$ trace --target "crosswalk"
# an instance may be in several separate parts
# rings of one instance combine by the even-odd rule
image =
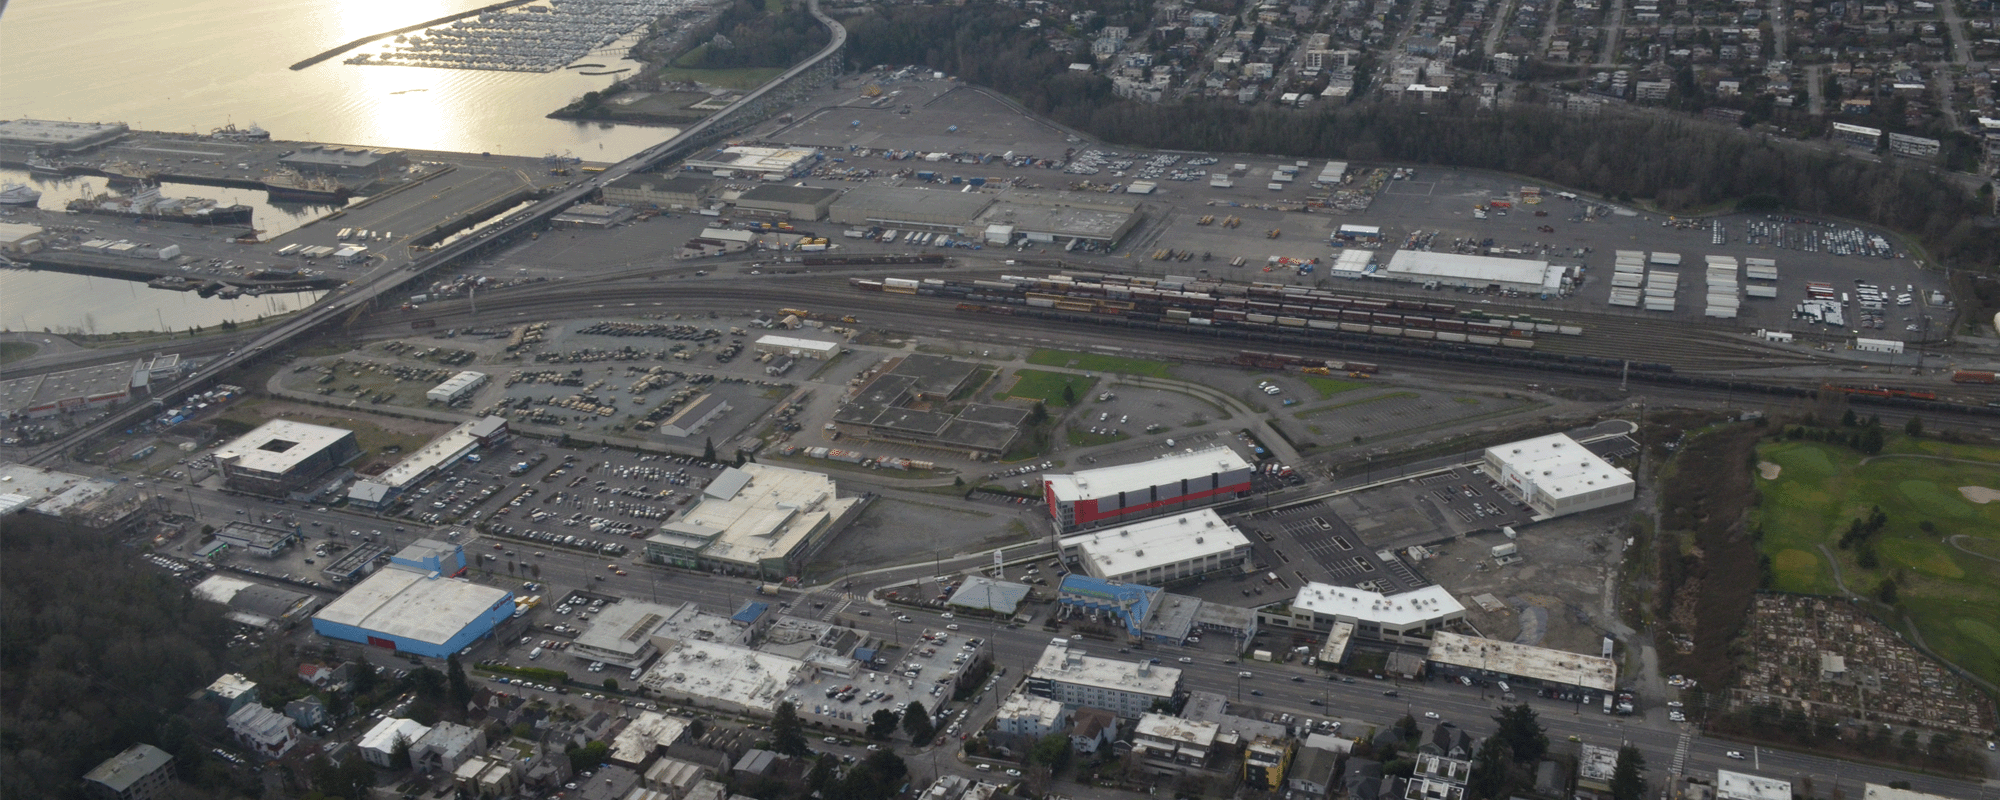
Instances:
[[[1690,751],[1692,738],[1691,733],[1685,729],[1681,732],[1671,765],[1671,773],[1677,775],[1682,774]]]
[[[827,608],[819,617],[820,621],[831,621],[853,603],[854,597],[852,593],[843,592],[838,602],[829,603]]]

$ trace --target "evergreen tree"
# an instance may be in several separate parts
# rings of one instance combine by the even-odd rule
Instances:
[[[705,445],[703,453],[703,460],[710,463],[717,462],[717,455],[712,437],[705,440]]]
[[[1076,403],[1076,396],[1073,385],[1065,383],[1063,390],[1062,396],[1065,406],[1074,406]]]
[[[1913,416],[1906,423],[1904,427],[1904,433],[1908,436],[1913,437],[1921,437],[1923,432],[1923,425],[1919,416]]]
[[[899,725],[900,719],[894,710],[885,708],[877,710],[871,718],[871,722],[864,733],[869,739],[885,740],[892,736]]]
[[[808,751],[802,723],[798,717],[794,706],[790,702],[780,703],[775,713],[772,725],[773,740],[773,750],[779,754],[797,757],[803,757]]]
[[[448,699],[455,710],[454,717],[462,715],[474,696],[474,691],[456,654],[447,657]]]
[[[920,701],[912,701],[905,709],[902,719],[902,727],[908,733],[915,744],[922,745],[930,740],[935,734],[934,724],[928,712]]]
[[[1476,752],[1467,784],[1468,797],[1472,800],[1487,800],[1506,796],[1507,773],[1510,766],[1511,755],[1504,740],[1497,736],[1485,738]]]
[[[836,776],[835,758],[830,755],[822,755],[816,762],[806,778],[805,784],[800,794],[800,800],[808,800],[818,793],[822,793],[832,785]]]
[[[1634,746],[1628,744],[1620,748],[1610,787],[1613,800],[1643,800],[1645,792],[1645,761],[1639,750]]]
[[[1548,740],[1544,728],[1538,723],[1538,716],[1530,705],[1523,703],[1518,705],[1502,707],[1500,716],[1493,718],[1499,727],[1495,735],[1506,742],[1516,761],[1530,764],[1540,761],[1548,750]]]

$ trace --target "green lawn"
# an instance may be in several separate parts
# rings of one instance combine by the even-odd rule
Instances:
[[[759,68],[755,67],[704,69],[675,66],[661,70],[660,77],[666,81],[691,81],[706,85],[745,91],[754,89],[785,71],[784,67]],[[685,57],[680,61],[690,61]]]
[[[1758,457],[1781,468],[1776,479],[1756,481],[1764,499],[1754,515],[1763,532],[1761,551],[1772,558],[1777,589],[1818,594],[1838,594],[1833,570],[1819,546],[1832,550],[1848,590],[1870,595],[1885,578],[1898,575],[1900,601],[1925,641],[1941,655],[1991,681],[2000,681],[2000,561],[1975,556],[1953,546],[1951,538],[1962,536],[1966,549],[2000,554],[2000,502],[1977,504],[1960,493],[1960,486],[2000,488],[2000,451],[1891,436],[1883,455],[1866,461],[1850,448],[1799,440],[1764,444]],[[1837,542],[1850,523],[1880,506],[1889,522],[1874,538],[1880,566],[1872,571],[1859,567],[1854,549],[1838,549]],[[1947,462],[1924,455],[1965,460]]]
[[[1090,433],[1087,425],[1083,430],[1073,427],[1069,428],[1066,435],[1069,444],[1074,447],[1092,446],[1111,443],[1128,439],[1128,435],[1123,433],[1111,434],[1096,434]]]
[[[27,358],[35,354],[40,349],[37,345],[26,342],[0,342],[0,364],[6,364]]]
[[[1039,370],[1021,369],[1014,372],[1015,382],[1005,393],[1006,398],[1037,400],[1052,408],[1070,405],[1064,401],[1064,386],[1071,387],[1076,401],[1080,403],[1088,399],[1096,379],[1065,373],[1056,373]]]
[[[1325,399],[1339,393],[1366,387],[1370,385],[1369,381],[1345,379],[1314,375],[1302,375],[1302,381],[1319,393],[1321,399]]]
[[[1026,359],[1029,363],[1044,366],[1064,367],[1099,372],[1136,375],[1158,378],[1171,378],[1172,365],[1159,361],[1099,354],[1047,349],[1038,349]]]

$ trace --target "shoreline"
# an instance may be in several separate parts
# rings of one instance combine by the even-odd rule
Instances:
[[[534,0],[503,0],[498,3],[416,24],[359,38],[299,61],[290,66],[290,70],[299,71],[336,57],[354,49],[380,39],[452,22],[485,13],[527,4]]]

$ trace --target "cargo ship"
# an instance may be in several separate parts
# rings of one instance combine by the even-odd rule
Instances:
[[[163,196],[157,186],[148,186],[131,195],[101,194],[93,198],[72,200],[65,206],[70,212],[205,225],[247,225],[251,223],[253,208],[240,204],[222,206],[215,201],[202,198],[168,198]]]
[[[351,196],[351,190],[332,179],[321,176],[305,175],[293,170],[281,170],[263,181],[271,200],[280,201],[333,204],[343,201]]]
[[[100,168],[112,186],[130,186],[142,188],[154,182],[159,172],[121,159],[114,159],[103,164]]]
[[[35,205],[39,200],[42,194],[40,191],[26,185],[18,183],[8,183],[0,188],[0,205]]]
[[[212,139],[227,141],[269,141],[271,137],[270,133],[253,123],[248,128],[240,129],[230,123],[220,128],[214,129],[210,135]]]

